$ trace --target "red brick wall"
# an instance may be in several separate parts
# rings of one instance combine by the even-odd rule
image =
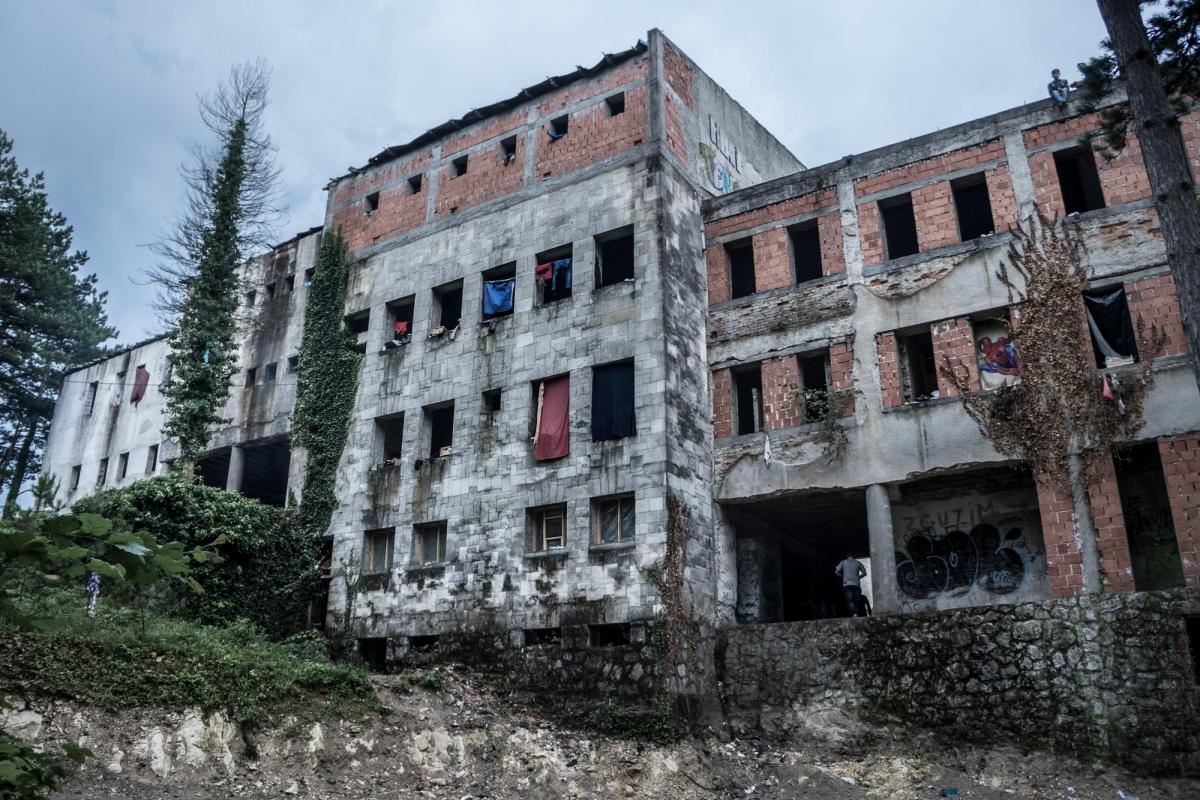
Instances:
[[[712,371],[712,391],[714,439],[730,438],[733,434],[733,396],[731,375],[728,369]]]
[[[830,365],[830,388],[836,392],[846,391],[852,392],[854,387],[853,380],[854,356],[853,351],[854,337],[850,336],[841,342],[831,344],[829,349]],[[845,398],[842,417],[854,416],[854,400],[852,395]]]
[[[1200,433],[1191,433],[1172,437],[1163,437],[1158,443],[1172,516],[1187,586],[1200,586]]]
[[[919,251],[923,252],[959,242],[957,219],[949,181],[941,181],[913,190],[911,197],[916,225]]]
[[[1047,562],[1047,567],[1051,596],[1056,598],[1076,596],[1083,593],[1082,555],[1075,539],[1073,506],[1070,492],[1064,487],[1052,484],[1045,477],[1039,477],[1036,483],[1041,524]]]
[[[683,113],[679,106],[679,103],[669,96],[664,96],[666,143],[669,151],[685,165],[689,164],[687,139],[685,133],[683,119]]]
[[[456,177],[453,162],[447,162],[438,171],[438,191],[434,217],[440,218],[483,203],[516,190],[523,184],[524,166],[527,156],[523,134],[518,136],[516,158],[507,163],[501,158],[499,143],[472,151],[468,155],[467,173]]]
[[[432,162],[432,149],[418,152],[363,173],[343,179],[334,190],[332,220],[333,230],[340,230],[351,250],[359,249],[383,238],[387,238],[423,225],[426,221],[426,192],[430,190],[431,172],[426,170]],[[368,217],[364,210],[364,196],[374,191],[380,191],[379,209]],[[424,170],[422,191],[413,196],[408,194],[407,177]],[[389,183],[399,183],[389,188],[380,188]]]
[[[1135,134],[1131,132],[1128,136],[1127,144],[1120,154],[1110,161],[1098,157],[1097,164],[1099,178],[1106,204],[1110,206],[1121,205],[1152,196],[1149,181],[1141,154],[1140,142]]]
[[[664,43],[663,54],[663,67],[664,75],[668,84],[683,101],[689,109],[694,108],[693,83],[693,69],[684,56],[669,44]]]
[[[538,106],[538,115],[542,117],[552,117],[565,108],[590,98],[606,96],[622,85],[645,79],[648,74],[648,57],[642,56],[619,66],[588,81],[577,82],[562,90],[543,99]],[[627,95],[626,102],[628,108],[629,99]]]
[[[1059,218],[1065,216],[1065,209],[1058,181],[1057,173],[1052,152],[1044,151],[1030,155],[1029,160],[1032,180],[1035,192],[1035,201],[1040,212],[1049,219]]]
[[[745,213],[714,221],[705,226],[706,237],[710,239],[723,236],[785,219],[826,209],[836,209],[838,202],[836,187],[830,187],[817,192],[812,192],[784,201],[754,209]]]
[[[731,291],[728,254],[724,245],[710,242],[706,249],[707,274],[709,295],[709,304],[714,305],[731,300]]]
[[[490,139],[504,135],[518,134],[527,129],[528,105],[499,116],[446,138],[443,142],[441,153],[442,158],[451,158],[463,151]]]
[[[1005,148],[1002,140],[998,138],[980,144],[960,149],[861,178],[855,182],[855,196],[860,197],[917,182],[1005,157]]]
[[[967,382],[970,391],[979,391],[980,383],[971,322],[966,318],[957,318],[933,324],[931,330],[939,393],[941,397],[954,397],[960,394],[941,372],[948,358],[956,375]]]
[[[1132,565],[1114,465],[1110,456],[1105,455],[1096,459],[1093,465],[1093,479],[1088,482],[1088,498],[1100,553],[1102,590],[1116,592],[1134,591]]]
[[[876,201],[871,201],[866,203],[858,204],[857,211],[860,244],[863,256],[864,265],[872,265],[882,263],[884,259],[884,248],[881,216]]]
[[[822,263],[822,273],[826,276],[845,273],[844,249],[842,238],[842,228],[840,211],[820,216],[817,220]]]
[[[1190,350],[1172,275],[1167,273],[1125,283],[1125,287],[1130,313],[1136,327],[1139,314],[1145,324],[1148,336],[1152,324],[1167,335],[1162,356],[1186,354]]]
[[[804,421],[799,402],[799,372],[797,359],[794,355],[765,360],[761,362],[763,393],[764,426],[766,430],[775,430],[801,425]]]
[[[1019,218],[1018,205],[1013,191],[1009,169],[1006,162],[986,171],[985,176],[995,229],[997,233],[1016,228]]]
[[[535,174],[539,180],[567,173],[625,151],[645,141],[647,126],[647,91],[645,87],[639,87],[626,92],[624,113],[611,117],[606,103],[601,98],[594,104],[570,115],[567,135],[555,142],[548,138],[549,122],[542,122],[535,137],[536,151]],[[539,110],[544,116],[554,116],[553,107],[561,107],[559,99],[545,102]]]
[[[757,293],[793,285],[791,263],[791,248],[787,229],[779,226],[753,235],[755,285]]]
[[[897,341],[894,333],[888,333],[876,334],[876,345],[881,388],[884,407],[896,407],[904,404],[899,361],[899,357]]]

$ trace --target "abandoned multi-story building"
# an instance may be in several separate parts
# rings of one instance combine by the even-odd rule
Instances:
[[[554,628],[589,625],[600,642],[664,611],[659,578],[673,507],[687,515],[683,587],[689,614],[715,625],[812,619],[842,614],[835,566],[848,551],[869,565],[869,595],[877,613],[1069,597],[1091,586],[1114,592],[1200,584],[1200,399],[1137,139],[1110,162],[1077,143],[1098,120],[1046,100],[809,170],[658,30],[646,42],[439,126],[330,182],[325,223],[249,263],[241,371],[201,469],[204,480],[280,505],[302,492],[302,459],[290,456],[288,432],[307,281],[323,230],[345,236],[353,259],[345,319],[363,353],[356,408],[337,479],[338,506],[328,532],[333,574],[359,576],[353,597],[334,579],[331,604],[353,602],[358,636],[400,643],[462,630],[506,629],[537,637]],[[1020,359],[1007,338],[1007,292],[995,275],[1016,224],[1038,211],[1083,233],[1090,284],[1085,294],[1099,368],[1116,369],[1139,358],[1129,327],[1139,315],[1168,334],[1146,401],[1146,425],[1088,491],[1099,558],[1084,559],[1071,500],[992,448],[937,365],[945,354],[970,354],[964,380],[986,390],[1019,379]],[[160,434],[168,351],[160,338],[69,374],[60,398],[44,462],[73,499],[158,472],[174,452]],[[1200,115],[1190,115],[1184,129],[1191,166],[1200,171]],[[832,427],[845,435],[840,458],[820,443]]]

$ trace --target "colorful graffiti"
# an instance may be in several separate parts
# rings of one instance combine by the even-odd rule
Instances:
[[[1024,541],[1024,534],[1019,527],[1011,527],[1002,537],[999,530],[991,524],[981,523],[972,528],[969,534],[956,529],[938,537],[930,531],[913,532],[908,537],[904,552],[896,552],[897,578],[901,592],[910,598],[927,599],[943,594],[963,594],[977,586],[990,593],[1003,595],[1017,591],[1025,581],[1028,564],[1034,559]]]
[[[739,183],[735,180],[733,170],[716,148],[706,142],[700,142],[697,168],[702,178],[710,183],[717,192],[724,194],[739,188]]]
[[[975,327],[975,344],[982,388],[993,389],[1016,383],[1019,379],[1018,357],[1010,335],[1000,323],[978,323]]]

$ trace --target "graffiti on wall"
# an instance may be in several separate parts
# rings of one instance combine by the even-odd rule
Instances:
[[[900,591],[912,599],[928,599],[943,594],[964,594],[976,586],[992,594],[1004,595],[1017,591],[1025,581],[1035,555],[1027,545],[1022,528],[1006,526],[1005,532],[988,523],[978,523],[968,533],[955,529],[941,535],[935,534],[932,527],[910,532],[907,537],[904,551],[896,552],[897,576]]]
[[[703,180],[710,184],[715,191],[722,194],[733,191],[739,187],[739,182],[735,180],[733,170],[716,148],[708,143],[700,142],[697,168]]]
[[[1003,325],[995,321],[987,321],[974,324],[975,344],[982,389],[996,389],[1019,382],[1019,372],[1018,357],[1009,332]]]

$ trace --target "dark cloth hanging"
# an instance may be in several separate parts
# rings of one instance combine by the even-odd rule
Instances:
[[[591,419],[592,441],[601,441],[622,438],[635,435],[636,431],[634,404],[634,365],[630,363],[621,363],[594,368],[593,373]]]
[[[569,455],[569,375],[543,381],[541,385],[540,408],[535,444],[535,460],[542,461],[560,458]]]
[[[483,315],[488,316],[495,316],[513,313],[513,302],[515,277],[502,280],[494,281],[485,281],[483,287]]]
[[[146,392],[150,379],[150,373],[144,368],[139,366],[136,371],[133,387],[130,400],[136,406],[143,398]]]
[[[1098,364],[1105,365],[1105,358],[1135,358],[1137,354],[1136,339],[1124,290],[1120,287],[1110,291],[1084,295],[1084,299]]]

